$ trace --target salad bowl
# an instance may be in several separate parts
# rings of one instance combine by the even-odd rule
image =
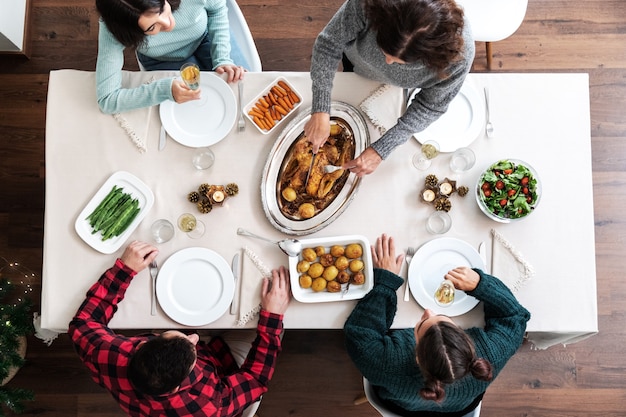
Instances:
[[[486,216],[495,221],[503,223],[516,222],[529,216],[538,206],[541,196],[541,184],[536,170],[529,164],[523,161],[515,159],[503,159],[491,164],[478,178],[475,195],[479,207]]]

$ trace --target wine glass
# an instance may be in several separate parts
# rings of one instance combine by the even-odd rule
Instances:
[[[432,161],[431,160],[436,157],[439,153],[440,148],[438,142],[431,140],[424,142],[421,146],[420,151],[415,153],[412,160],[413,164],[416,168],[420,170],[424,170],[430,167]]]
[[[180,69],[180,73],[182,79],[189,89],[193,90],[197,90],[200,86],[200,69],[196,64],[188,62],[182,65]]]
[[[454,300],[455,294],[455,289],[453,284],[450,280],[444,279],[439,286],[434,295],[435,302],[442,307],[446,307],[452,304]]]
[[[178,225],[179,229],[185,233],[191,238],[195,239],[200,237],[204,234],[205,230],[204,223],[196,219],[195,215],[188,213],[183,213],[178,219]]]

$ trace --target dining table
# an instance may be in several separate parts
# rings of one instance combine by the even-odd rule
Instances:
[[[344,212],[318,231],[295,238],[331,238],[347,235],[364,236],[372,245],[382,233],[393,236],[397,253],[442,237],[460,239],[476,249],[482,241],[487,243],[486,272],[490,271],[494,233],[504,237],[534,270],[534,275],[515,291],[516,299],[531,312],[526,335],[537,349],[583,341],[598,331],[588,75],[584,73],[470,73],[465,80],[481,93],[486,86],[490,94],[490,116],[496,134],[488,139],[483,128],[466,144],[476,155],[474,167],[460,174],[449,169],[450,152],[440,152],[427,170],[416,170],[411,161],[421,145],[414,137],[396,148],[373,173],[364,177]],[[236,122],[222,140],[210,146],[216,158],[210,169],[196,170],[191,161],[196,147],[183,145],[169,136],[163,150],[157,149],[161,124],[159,105],[115,115],[101,113],[96,100],[96,75],[92,71],[64,70],[50,71],[46,121],[46,187],[41,309],[41,328],[64,333],[88,290],[133,240],[147,241],[157,246],[160,265],[181,250],[197,247],[210,249],[230,264],[233,255],[248,249],[270,269],[288,264],[288,258],[276,245],[236,234],[239,227],[274,240],[292,237],[271,223],[262,205],[263,171],[271,151],[285,124],[264,135],[247,119],[244,132],[238,131]],[[105,181],[119,171],[130,173],[143,181],[155,197],[151,208],[122,246],[111,254],[102,253],[85,243],[74,227],[79,215]],[[510,158],[528,162],[541,180],[541,199],[534,212],[519,222],[501,223],[488,218],[479,208],[474,194],[480,174],[495,161]],[[135,276],[109,326],[114,329],[178,329],[187,327],[172,319],[158,306],[156,315],[151,315],[151,282],[148,268]],[[285,329],[341,329],[358,300],[340,300],[328,302],[291,302],[284,318]],[[426,219],[435,209],[420,199],[426,176],[430,174],[470,188],[467,196],[451,195],[451,229],[441,236],[426,230]],[[311,80],[309,72],[267,72],[245,73],[242,103],[246,104],[279,78],[287,80],[303,99],[299,107],[287,117],[294,118],[311,111]],[[352,73],[337,72],[333,83],[332,100],[347,103],[362,111],[360,105],[382,85]],[[203,236],[194,240],[178,230],[169,242],[153,243],[149,226],[159,218],[175,222],[185,212],[194,213],[206,228]],[[207,213],[200,213],[186,197],[202,183],[238,185],[238,193]],[[412,297],[404,302],[404,285],[398,289],[397,313],[391,328],[413,327],[425,309]],[[123,86],[137,86],[177,74],[171,71],[143,72],[123,71]],[[406,104],[406,92],[396,87],[387,88],[385,110],[399,118]],[[227,312],[201,329],[256,328],[256,319],[239,326],[236,316]],[[483,308],[482,303],[453,319],[462,327],[484,326]],[[371,142],[378,140],[382,132],[363,112]],[[259,279],[244,267],[239,280]],[[237,83],[227,85],[237,97]],[[407,279],[407,266],[403,265],[400,275]]]

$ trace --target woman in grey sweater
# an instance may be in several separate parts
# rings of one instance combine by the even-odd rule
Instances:
[[[340,61],[344,56],[344,71],[347,63],[353,66],[354,72],[367,78],[409,89],[417,88],[421,89],[405,112],[393,127],[355,159],[345,163],[343,167],[361,176],[372,173],[385,158],[399,145],[405,143],[413,134],[423,130],[445,113],[449,104],[460,90],[474,58],[474,43],[468,23],[464,18],[462,9],[452,0],[347,0],[317,37],[313,50],[311,69],[312,87],[312,114],[304,129],[315,153],[329,136],[330,107],[333,78]]]

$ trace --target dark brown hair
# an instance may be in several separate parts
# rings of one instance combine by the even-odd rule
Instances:
[[[425,380],[425,387],[420,390],[420,396],[425,399],[439,402],[443,400],[445,396],[444,386],[462,378],[471,372],[474,378],[485,381],[490,381],[493,377],[491,364],[485,359],[476,357],[473,340],[460,328],[450,322],[441,321],[434,324],[424,332],[416,347],[417,360]]]
[[[447,70],[451,63],[460,60],[464,49],[463,30],[464,25],[463,10],[452,0],[365,0],[365,13],[370,29],[376,32],[376,40],[379,47],[387,54],[400,59],[407,63],[423,62],[426,66],[437,72],[440,78],[448,77]]]
[[[151,10],[162,12],[164,8],[166,0],[96,0],[96,7],[101,17],[108,29],[119,42],[126,47],[135,49],[144,42],[145,36],[147,36],[139,26],[138,22],[141,15],[146,12]],[[171,7],[174,12],[180,5],[181,0],[167,0]]]
[[[191,367],[196,359],[195,347],[188,339],[181,337],[165,337],[161,335],[142,344],[130,358],[128,369],[128,378],[135,389],[142,393],[150,395],[161,395],[171,392],[180,385],[183,380],[189,375]]]

